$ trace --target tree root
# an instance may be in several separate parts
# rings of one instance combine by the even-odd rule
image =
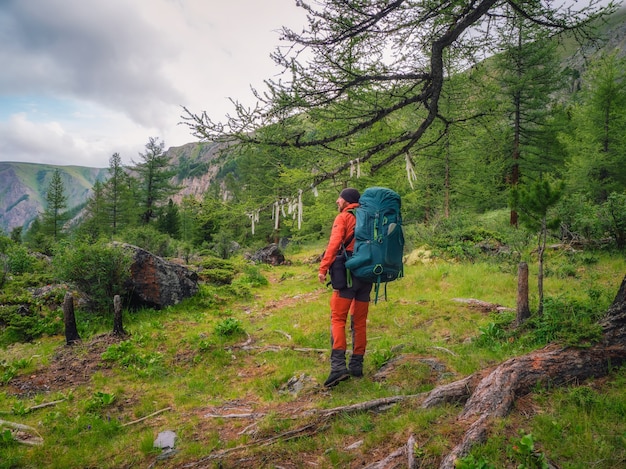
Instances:
[[[463,409],[457,418],[458,424],[467,428],[462,439],[441,461],[439,469],[453,469],[457,460],[467,455],[474,445],[484,442],[487,438],[491,422],[495,419],[505,417],[511,410],[517,397],[528,394],[537,386],[559,386],[569,384],[577,384],[589,378],[605,377],[610,371],[626,362],[626,278],[625,276],[613,303],[604,318],[600,323],[603,329],[603,341],[588,348],[561,347],[556,345],[551,345],[523,356],[512,358],[493,368],[481,371],[462,379],[436,388],[430,391],[422,403],[423,409],[446,403],[464,403]]]

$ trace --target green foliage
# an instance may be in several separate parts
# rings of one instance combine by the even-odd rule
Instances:
[[[369,357],[372,361],[375,369],[379,369],[386,364],[396,356],[396,353],[392,349],[388,348],[380,348],[373,351],[369,354]]]
[[[229,258],[233,249],[232,233],[228,230],[222,229],[218,232],[212,236],[213,245],[213,249],[220,258],[225,259]]]
[[[569,151],[570,157],[567,168],[567,175],[576,191],[583,193],[595,203],[602,203],[611,192],[623,192],[626,187],[626,178],[623,169],[626,164],[625,137],[623,130],[626,123],[626,79],[624,58],[612,52],[597,56],[590,64],[583,77],[584,85],[577,95],[575,103],[571,108],[571,131],[561,136]]]
[[[541,346],[553,342],[559,342],[567,346],[586,347],[592,345],[600,340],[602,336],[602,328],[597,322],[605,310],[603,304],[598,304],[592,297],[587,303],[578,300],[553,297],[545,297],[544,302],[544,307],[542,315],[533,315],[524,327],[529,331],[529,335],[522,340]]]
[[[261,270],[258,266],[254,265],[246,265],[243,272],[243,276],[238,279],[238,282],[248,285],[251,287],[259,287],[267,285],[269,283],[266,277],[262,274]]]
[[[600,213],[606,227],[607,232],[611,234],[618,248],[622,250],[626,248],[626,192],[620,193],[612,192],[607,198],[606,202],[602,206]]]
[[[478,337],[475,341],[477,345],[484,346],[490,346],[499,342],[506,337],[506,330],[501,322],[489,322],[487,325],[478,327],[479,333],[480,333]]]
[[[169,235],[161,232],[155,227],[151,225],[139,226],[126,229],[116,237],[129,244],[134,245],[160,257],[170,257],[176,255],[176,246]]]
[[[21,275],[27,272],[32,272],[35,265],[35,258],[31,255],[26,247],[19,245],[11,245],[6,251],[8,271],[17,275]]]
[[[175,239],[179,239],[181,230],[181,221],[178,207],[171,198],[165,207],[161,211],[158,218],[158,230],[168,235]]]
[[[28,231],[24,237],[24,244],[33,251],[39,252],[46,255],[52,255],[55,248],[55,239],[47,233],[43,222],[38,217],[32,222]]]
[[[471,454],[456,461],[455,466],[456,469],[496,469],[495,467],[487,462],[484,457],[476,458]]]
[[[223,269],[215,268],[210,269],[205,269],[201,272],[201,276],[204,281],[214,284],[219,285],[224,285],[231,284],[236,273],[232,270]]]
[[[232,317],[228,317],[221,320],[215,325],[214,331],[217,336],[222,337],[230,337],[237,336],[245,334],[245,331],[241,322],[237,319]]]
[[[8,429],[1,429],[0,427],[0,448],[5,447],[13,446],[18,444],[18,443],[14,438],[12,432]]]
[[[494,227],[480,226],[477,222],[482,223],[484,219],[456,213],[454,217],[446,218],[439,217],[433,220],[428,224],[416,224],[414,235],[411,226],[406,231],[407,238],[417,238],[420,242],[429,246],[435,250],[437,254],[443,257],[467,261],[474,261],[480,258],[492,258],[496,261],[505,263],[512,262],[516,263],[519,261],[514,250],[500,249],[512,240],[517,233],[509,233],[500,224],[500,229],[495,229],[499,226],[495,222]]]
[[[107,393],[100,391],[96,391],[92,396],[87,402],[85,408],[85,412],[92,412],[101,410],[114,404],[116,400],[115,394]]]
[[[130,276],[130,268],[132,261],[130,253],[121,247],[101,242],[90,245],[85,243],[78,243],[62,246],[54,257],[53,264],[59,278],[65,281],[74,283],[94,301],[98,309],[104,311],[110,309],[115,295],[124,295],[125,291],[124,285]]]
[[[0,384],[6,385],[12,379],[20,372],[18,371],[25,368],[31,363],[31,359],[19,359],[17,360],[13,360],[10,362],[3,360],[0,361]]]
[[[517,467],[520,469],[547,469],[550,467],[544,454],[535,449],[535,442],[532,434],[527,434],[520,430],[521,437],[510,446],[509,450],[514,460],[519,463]]]
[[[11,230],[10,235],[11,240],[16,243],[19,244],[22,240],[23,227],[21,226],[17,226]],[[0,251],[1,253],[1,248]]]
[[[141,161],[135,164],[132,170],[137,173],[139,205],[142,211],[141,218],[144,224],[150,223],[152,219],[157,217],[159,207],[166,204],[170,197],[176,193],[178,188],[171,183],[171,178],[176,175],[176,169],[170,166],[170,157],[163,151],[165,143],[156,138],[150,137],[148,142],[145,147],[145,153],[140,154]]]
[[[42,221],[42,228],[45,234],[51,237],[56,241],[61,237],[63,225],[67,218],[63,210],[67,208],[67,197],[65,194],[65,185],[62,179],[61,174],[59,169],[55,169],[52,175],[46,194],[46,207],[43,214]]]
[[[203,258],[199,265],[201,269],[199,273],[202,279],[207,282],[217,285],[224,285],[231,284],[237,272],[237,268],[233,262],[223,259],[209,256]]]
[[[503,115],[497,121],[506,123],[506,137],[509,148],[509,183],[514,187],[521,182],[521,178],[535,179],[540,178],[542,174],[551,173],[554,167],[562,163],[562,151],[553,141],[557,130],[555,120],[550,118],[556,114],[553,104],[557,93],[565,84],[561,64],[557,53],[558,41],[551,39],[544,29],[524,15],[512,12],[512,19],[503,38],[503,52],[494,57],[496,80],[502,89],[495,94],[495,102],[500,103],[499,110]]]
[[[179,180],[200,176],[206,173],[209,167],[208,162],[200,160],[183,155],[180,158],[178,165],[178,171],[177,176]]]
[[[166,372],[162,354],[155,352],[143,350],[142,338],[134,338],[109,346],[102,356],[103,360],[117,363],[123,367],[134,371],[140,376],[144,377],[163,376]]]
[[[561,197],[563,192],[564,186],[562,182],[552,184],[546,179],[535,181],[527,187],[516,187],[511,189],[510,204],[512,209],[520,212],[522,223],[526,224],[531,230],[542,231],[548,228],[558,226],[558,219],[548,220],[548,211],[557,204]]]
[[[37,312],[27,304],[25,309],[24,305],[0,305],[0,326],[4,326],[0,330],[0,346],[5,346],[9,344],[20,342],[30,342],[40,337],[45,334],[50,335],[61,333],[63,331],[62,310],[48,311],[37,307]]]

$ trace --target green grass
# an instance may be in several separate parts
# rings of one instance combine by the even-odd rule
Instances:
[[[242,268],[232,285],[217,286],[203,285],[197,296],[162,311],[125,312],[124,327],[130,335],[124,342],[109,345],[99,359],[102,364],[86,383],[58,391],[15,394],[9,386],[0,387],[0,418],[34,427],[46,444],[33,448],[0,439],[0,467],[148,467],[160,453],[151,446],[159,432],[170,428],[178,433],[177,455],[159,464],[168,467],[196,461],[218,451],[253,443],[255,438],[273,436],[306,424],[307,417],[292,418],[307,409],[326,409],[390,396],[416,394],[541,346],[546,337],[562,341],[581,340],[581,331],[592,333],[593,320],[610,305],[626,270],[624,257],[605,254],[586,256],[549,252],[545,291],[551,305],[553,323],[540,322],[520,330],[512,329],[513,313],[485,313],[453,299],[473,298],[514,308],[517,288],[515,272],[489,260],[461,263],[438,260],[406,267],[405,278],[388,285],[387,298],[370,307],[364,379],[345,381],[330,392],[314,387],[294,396],[282,389],[290,378],[305,375],[321,384],[328,374],[329,290],[317,281],[317,265],[308,262],[318,251],[301,249],[288,255],[291,266]],[[626,462],[626,372],[614,369],[606,379],[573,387],[539,390],[522,400],[522,409],[495,423],[488,441],[472,451],[474,466],[515,467],[525,462],[516,449],[531,441],[535,449],[562,467],[616,467]],[[237,467],[243,461],[254,461],[258,467],[273,467],[288,462],[298,467],[343,467],[370,462],[371,453],[383,457],[416,435],[415,451],[424,467],[432,467],[460,439],[461,431],[455,420],[460,408],[450,406],[421,410],[418,400],[409,400],[381,411],[345,414],[329,419],[318,432],[261,447],[249,446],[222,457],[222,467]],[[3,350],[0,370],[22,378],[54,363],[57,352],[66,350],[63,336],[45,336],[31,343],[11,345]],[[111,322],[77,313],[83,343],[111,328]],[[446,369],[437,373],[423,362],[408,359],[381,380],[373,377],[390,359],[405,356],[434,359]],[[206,417],[213,412],[222,414],[248,412],[264,413],[256,421]],[[536,267],[531,261],[531,308],[536,308]],[[19,412],[36,404],[64,398],[61,403],[29,412]],[[170,409],[133,425],[124,425],[166,408]],[[89,349],[74,348],[78,358],[86,358]],[[573,317],[581,327],[560,327]],[[205,464],[218,467],[219,459]],[[346,447],[360,441],[355,450]]]

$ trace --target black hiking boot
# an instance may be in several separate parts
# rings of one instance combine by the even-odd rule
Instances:
[[[350,378],[350,374],[347,370],[345,371],[332,371],[327,379],[324,384],[324,387],[330,388],[336,386],[340,382],[346,380]]]
[[[358,378],[363,377],[363,355],[357,355],[353,354],[350,359],[348,366],[348,369],[351,376]]]
[[[350,378],[350,375],[346,367],[345,350],[337,350],[333,349],[331,352],[330,363],[331,361],[331,371],[329,376],[323,385],[326,387],[331,387],[335,386],[340,382]]]

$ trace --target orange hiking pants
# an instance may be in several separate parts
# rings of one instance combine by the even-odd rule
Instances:
[[[332,294],[330,302],[331,316],[331,346],[333,350],[347,350],[346,331],[347,315],[351,313],[352,350],[353,354],[360,355],[364,355],[367,342],[367,336],[366,329],[370,298],[369,297],[372,287],[371,283],[360,281],[354,277],[352,287],[340,290],[334,290]]]

